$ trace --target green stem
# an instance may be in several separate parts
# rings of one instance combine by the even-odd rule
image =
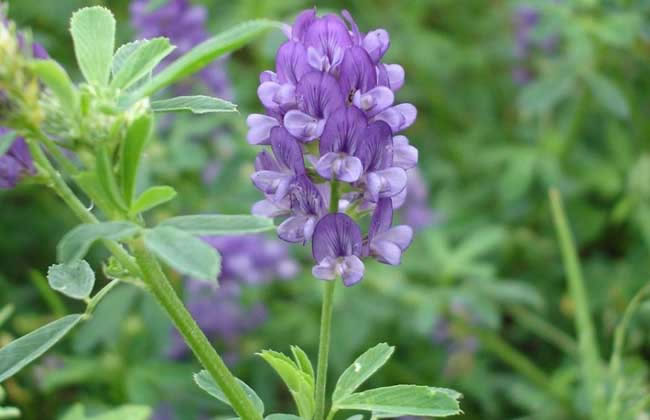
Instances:
[[[29,275],[30,278],[47,304],[52,312],[58,319],[68,314],[66,308],[62,300],[57,293],[56,293],[49,287],[47,279],[37,270],[30,270]]]
[[[87,306],[86,310],[86,314],[93,314],[94,310],[100,301],[116,286],[120,283],[120,279],[115,279],[106,285],[89,300]]]
[[[509,310],[518,322],[533,332],[565,352],[570,355],[575,356],[577,353],[577,344],[573,338],[553,325],[522,306],[511,306]]]
[[[608,409],[609,418],[618,418],[622,401],[621,395],[622,395],[625,383],[622,373],[622,360],[625,344],[626,333],[632,317],[642,303],[650,294],[650,283],[648,283],[637,292],[626,308],[622,318],[615,331],[613,350],[609,366],[611,378],[616,382],[614,388]]]
[[[223,390],[237,414],[244,420],[261,420],[262,418],[228,369],[186,309],[171,286],[154,257],[145,249],[140,241],[135,243],[136,261],[118,242],[105,240],[104,244],[124,267],[132,274],[143,279],[159,302],[167,312],[169,317],[173,320],[189,346],[202,364],[210,373]],[[51,164],[39,146],[28,139],[28,143],[32,156],[39,168],[43,168],[50,180],[51,186],[82,222],[87,223],[99,223],[98,219],[88,210],[84,206],[65,182],[62,176]]]
[[[337,279],[324,283],[323,301],[322,303],[320,333],[315,392],[315,411],[314,420],[323,420],[325,415],[325,397],[327,381],[327,373],[330,343],[331,333],[331,325],[333,309],[333,298]],[[339,191],[337,181],[333,181],[331,185],[330,213],[338,213]]]
[[[262,418],[253,405],[241,387],[194,320],[166,278],[160,266],[155,258],[146,248],[142,239],[136,239],[132,244],[133,249],[136,260],[142,271],[143,279],[160,304],[166,311],[196,357],[211,375],[223,391],[234,410],[243,420],[257,420]]]

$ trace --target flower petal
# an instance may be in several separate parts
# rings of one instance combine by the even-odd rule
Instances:
[[[404,136],[400,135],[393,138],[393,165],[407,170],[413,168],[417,165],[419,153],[417,149],[413,146],[409,145],[408,139]]]
[[[335,258],[328,257],[324,259],[319,263],[312,268],[312,274],[317,278],[323,280],[332,280],[336,279],[337,275],[337,262]]]
[[[344,258],[342,262],[340,263],[339,268],[343,282],[346,287],[349,287],[354,285],[361,281],[364,275],[365,267],[362,261],[356,255],[352,255]]]
[[[355,182],[360,178],[363,172],[363,166],[360,160],[354,156],[350,156],[344,153],[338,153],[330,152],[326,154],[317,162],[316,167],[317,172],[323,177],[327,179],[335,179],[350,183]]]
[[[415,121],[417,114],[417,110],[412,104],[404,103],[389,108],[376,115],[374,119],[377,121],[384,121],[389,125],[394,133],[396,133],[409,127]]]
[[[277,160],[277,162],[285,168],[290,170],[295,174],[301,174],[305,172],[304,160],[302,150],[296,138],[295,138],[283,127],[275,127],[271,132],[270,139],[273,152]]]
[[[303,44],[293,41],[286,41],[278,50],[276,57],[276,71],[279,84],[289,83],[297,85],[302,76],[311,70],[307,56],[307,50]]]
[[[358,90],[364,93],[375,87],[377,83],[377,77],[375,67],[369,55],[363,48],[355,46],[346,50],[340,68],[339,85],[348,102],[352,100],[354,93]]]
[[[352,40],[345,24],[341,18],[335,15],[329,14],[314,21],[307,29],[304,38],[305,44],[309,47],[313,47],[323,55],[327,56],[332,67],[336,66],[336,57],[346,48],[352,45]]]
[[[393,91],[397,91],[403,86],[405,77],[405,73],[403,67],[397,64],[379,64],[377,68],[378,70],[378,84],[389,87]]]
[[[322,133],[319,145],[320,154],[323,155],[329,152],[340,152],[355,156],[358,148],[364,139],[367,124],[367,120],[363,112],[355,107],[341,107],[329,117]]]
[[[378,29],[368,33],[364,38],[362,42],[363,47],[368,53],[374,63],[379,63],[390,45],[390,38],[388,32],[383,29]]]
[[[378,86],[363,94],[359,91],[356,92],[353,99],[353,104],[364,111],[368,116],[373,116],[390,107],[394,101],[394,93],[388,88],[384,86]]]
[[[316,19],[316,12],[315,8],[311,9],[305,10],[298,15],[295,20],[293,26],[292,24],[291,37],[292,39],[298,41],[302,41],[306,32],[308,28]]]
[[[377,121],[370,124],[366,129],[363,136],[364,140],[357,154],[363,164],[366,171],[374,171],[386,168],[392,166],[392,154],[390,149],[392,140],[392,132],[389,126],[382,121]]]
[[[309,142],[314,140],[322,134],[325,124],[325,120],[316,118],[301,111],[295,110],[291,110],[285,114],[283,122],[288,132],[298,139],[305,142]]]
[[[293,243],[303,243],[309,240],[312,236],[315,223],[315,216],[296,215],[288,218],[279,225],[277,229],[278,236],[283,240]]]
[[[331,213],[323,217],[318,223],[315,228],[312,240],[312,252],[315,260],[319,262],[328,257],[339,258],[354,255],[360,255],[362,243],[361,231],[359,226],[348,216],[342,213]]]
[[[247,139],[250,144],[258,145],[261,144],[269,144],[269,136],[272,128],[281,125],[275,118],[261,114],[250,114],[247,119],[247,124],[249,128]]]
[[[301,79],[296,90],[296,94],[299,104],[299,109],[315,118],[321,119],[328,117],[336,110],[344,105],[343,95],[335,78],[329,74],[316,71],[313,71],[304,75]]]
[[[252,207],[251,212],[254,215],[268,217],[272,218],[281,216],[286,214],[289,212],[289,208],[283,207],[267,199],[256,202]]]
[[[390,198],[383,198],[378,200],[377,204],[373,213],[368,233],[368,237],[370,242],[378,235],[388,230],[392,226],[393,212],[392,202]]]

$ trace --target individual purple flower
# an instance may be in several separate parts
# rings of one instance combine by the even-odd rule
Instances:
[[[392,227],[392,210],[406,199],[407,171],[417,166],[418,152],[400,132],[414,123],[417,113],[413,104],[395,102],[395,94],[404,84],[404,70],[400,65],[381,62],[390,46],[390,35],[382,28],[363,34],[348,12],[342,12],[343,18],[333,14],[317,16],[315,9],[300,12],[293,25],[283,28],[288,40],[277,50],[275,70],[261,72],[258,94],[265,113],[249,115],[247,122],[249,129],[247,139],[252,144],[272,147],[258,155],[252,183],[265,194],[265,199],[253,205],[253,214],[285,218],[278,227],[278,235],[286,241],[300,243],[312,242],[312,252],[317,263],[313,271],[317,278],[331,279],[340,275],[348,286],[361,280],[364,269],[362,257],[374,258],[383,263],[398,264],[412,237],[412,230],[405,226]],[[375,214],[368,235],[362,235],[357,219]],[[330,203],[332,197],[339,201]]]
[[[362,279],[365,267],[360,258],[362,250],[362,237],[360,227],[350,217],[342,213],[334,213],[327,215],[320,220],[314,231],[312,252],[314,258],[318,264],[313,268],[312,272],[315,277],[325,280],[332,280],[340,276],[346,286],[351,286],[357,283]]]
[[[193,5],[187,0],[170,0],[157,7],[151,4],[151,0],[133,0],[130,5],[131,22],[137,33],[138,38],[149,39],[162,36],[169,38],[171,43],[177,48],[163,61],[163,65],[170,63],[189,51],[195,46],[209,38],[209,34],[206,29],[207,12],[205,8],[197,5]],[[219,60],[204,68],[198,75],[200,80],[216,95],[227,98],[232,96],[230,84],[223,67],[223,60]]]
[[[0,189],[9,189],[15,187],[24,177],[35,174],[36,172],[30,152],[26,142],[22,137],[17,137],[4,154],[0,155]],[[9,130],[0,126],[0,136],[8,135]]]

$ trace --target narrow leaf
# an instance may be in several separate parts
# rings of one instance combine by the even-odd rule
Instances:
[[[106,147],[102,145],[98,149],[96,156],[96,167],[98,179],[104,191],[104,195],[110,198],[114,206],[124,211],[127,209],[123,194],[118,185],[112,162]]]
[[[206,243],[192,235],[186,232],[166,226],[159,226],[145,233],[144,238],[147,248],[176,270],[183,274],[189,275],[198,279],[212,282],[216,282],[220,271],[220,257],[217,251]]]
[[[271,28],[279,28],[280,24],[271,20],[259,19],[240,24],[207,40],[200,44],[156,75],[153,79],[134,94],[132,100],[136,101],[143,97],[148,96],[200,70],[219,57],[242,47]]]
[[[458,400],[462,396],[455,391],[447,389],[413,385],[397,385],[389,387],[374,389],[359,393],[352,394],[336,403],[337,409],[364,410],[385,414],[392,414],[396,416],[404,416],[409,415],[418,416],[441,417],[456,415],[461,413]]]
[[[129,213],[133,215],[144,212],[173,199],[177,194],[174,188],[167,186],[156,186],[150,188],[141,194],[132,205]]]
[[[572,74],[563,72],[559,72],[545,76],[527,85],[521,92],[518,98],[518,105],[523,115],[528,117],[543,114],[548,112],[561,101],[569,96],[575,84],[575,79]]]
[[[173,227],[180,230],[197,235],[232,235],[258,233],[275,229],[272,219],[263,217],[246,215],[191,215],[171,218],[164,221],[159,225]]]
[[[296,346],[291,346],[291,350],[293,354],[297,366],[313,380],[315,376],[312,363],[307,355],[300,347]]]
[[[113,208],[114,205],[112,201],[104,192],[104,188],[99,179],[95,170],[91,171],[84,171],[74,176],[75,182],[79,184],[88,195],[89,197],[96,206],[105,212]]]
[[[601,75],[593,73],[589,73],[586,77],[587,82],[595,99],[606,109],[619,118],[627,118],[629,115],[629,109],[626,98],[617,86],[607,78]]]
[[[197,114],[231,112],[237,112],[237,105],[219,98],[200,95],[196,96],[182,96],[164,100],[153,101],[151,105],[152,110],[159,112],[188,111]]]
[[[289,414],[277,413],[275,414],[271,414],[265,417],[265,420],[303,420],[299,417],[295,415]]]
[[[55,95],[59,100],[64,111],[72,113],[77,109],[78,99],[76,89],[65,70],[55,60],[35,60],[31,65],[32,70]]]
[[[144,149],[148,140],[151,137],[153,122],[151,115],[143,115],[134,121],[128,129],[122,148],[122,152],[120,170],[121,183],[124,196],[129,204],[132,202],[135,192],[135,187],[138,170]]]
[[[195,381],[198,386],[210,395],[228,405],[232,405],[218,384],[214,380],[207,370],[203,370],[193,376]],[[249,398],[261,416],[264,412],[264,405],[262,401],[252,388],[251,388],[244,382],[237,378],[237,381],[243,389],[248,398]]]
[[[49,268],[47,276],[50,287],[71,298],[82,300],[88,298],[93,288],[95,281],[95,276],[94,272],[88,263],[84,260],[78,260],[67,263],[54,265]]]
[[[111,12],[104,7],[96,6],[81,9],[73,14],[70,29],[74,43],[75,53],[81,71],[88,83],[106,85],[109,79],[114,49],[115,29],[115,20]]]
[[[11,147],[16,139],[18,137],[16,132],[15,131],[9,130],[4,134],[0,135],[0,156],[4,155]]]
[[[117,69],[111,82],[111,87],[116,88],[126,89],[147,75],[168,55],[176,48],[172,46],[167,38],[156,38],[151,40],[147,40],[139,43],[135,49],[127,57],[119,56],[124,61],[117,65],[113,64],[113,69]]]
[[[395,348],[385,343],[381,343],[368,350],[356,359],[353,364],[346,369],[340,377],[335,388],[332,399],[335,403],[353,392],[387,362],[393,353]]]
[[[55,321],[11,342],[0,349],[0,382],[2,382],[16,373],[31,362],[39,357],[53,346],[59,341],[76,325],[83,319],[83,315],[79,314],[73,314]]]
[[[78,226],[66,234],[57,246],[57,255],[59,261],[65,263],[81,259],[86,255],[91,245],[96,241],[100,239],[106,239],[120,241],[131,237],[138,233],[140,229],[139,225],[129,222],[122,221],[120,222],[108,222],[93,224],[83,224]]]

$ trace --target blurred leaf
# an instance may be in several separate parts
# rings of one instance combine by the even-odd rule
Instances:
[[[84,315],[80,314],[74,314],[61,318],[9,343],[0,350],[0,382],[2,382],[16,373],[43,354],[59,341],[73,328],[83,319]]]
[[[347,368],[339,378],[332,396],[332,399],[334,404],[351,394],[380,368],[385,364],[394,352],[395,348],[384,343],[380,343],[367,351],[357,358],[351,366]]]
[[[0,327],[9,319],[14,312],[15,308],[16,307],[12,304],[7,304],[0,309]]]
[[[311,378],[297,366],[293,360],[281,353],[270,350],[265,350],[258,354],[269,363],[282,379],[288,388],[294,399],[298,408],[299,413],[302,418],[312,418],[315,407],[313,378]]]
[[[200,95],[195,96],[181,96],[169,99],[153,101],[151,103],[152,110],[156,112],[164,112],[187,111],[197,114],[232,112],[237,112],[237,105],[219,98]]]
[[[207,370],[203,370],[194,375],[194,380],[198,386],[212,396],[226,404],[231,405],[228,399],[219,386],[214,380]],[[264,412],[264,405],[262,401],[253,389],[252,389],[245,383],[237,378],[238,382],[261,416]]]
[[[81,259],[86,255],[91,245],[96,241],[101,239],[105,239],[117,241],[127,239],[135,235],[140,231],[140,227],[134,223],[122,221],[116,222],[107,222],[91,224],[83,224],[78,226],[67,233],[58,244],[57,249],[57,257],[59,261],[65,263]]]
[[[629,46],[640,36],[642,21],[641,15],[631,11],[622,13],[604,13],[600,21],[595,24],[593,33],[602,41],[616,47],[624,47]]]
[[[595,99],[606,109],[619,118],[627,118],[629,115],[629,110],[626,99],[618,87],[609,80],[603,76],[595,73],[586,73],[585,78]]]
[[[54,265],[49,268],[47,276],[50,287],[71,298],[82,300],[88,298],[93,288],[95,281],[95,274],[89,264],[84,260],[75,260],[67,263]]]
[[[76,89],[63,67],[53,60],[35,60],[31,65],[32,70],[55,95],[59,100],[61,104],[61,109],[66,112],[73,113],[77,110],[78,97]]]
[[[173,199],[177,194],[174,188],[167,186],[156,186],[148,189],[139,196],[131,206],[129,213],[133,215],[145,212],[149,210]]]
[[[412,415],[417,416],[443,417],[461,414],[458,399],[462,396],[455,391],[447,389],[413,385],[397,385],[392,387],[379,388],[349,395],[335,404],[338,409],[365,410],[385,414],[392,414],[396,416]]]
[[[503,304],[525,304],[540,309],[544,307],[544,302],[543,298],[537,289],[525,283],[514,281],[498,280],[500,281],[492,281],[487,279],[473,283],[473,287],[493,300]]]
[[[81,403],[77,403],[65,413],[61,420],[148,420],[151,415],[151,408],[145,406],[131,405],[125,405],[94,416],[86,416],[84,407]]]
[[[80,69],[87,81],[92,84],[107,85],[110,76],[115,40],[115,20],[111,12],[104,7],[96,6],[81,9],[73,14],[70,29],[74,43],[75,52]]]
[[[147,142],[151,136],[153,129],[153,119],[151,115],[147,114],[136,119],[129,127],[122,148],[121,154],[120,177],[124,196],[130,205],[135,195],[135,187],[139,165]]]
[[[296,416],[291,414],[272,414],[265,417],[265,420],[302,420],[301,417]]]
[[[554,74],[545,75],[527,85],[521,92],[518,99],[518,103],[520,110],[524,116],[528,117],[543,114],[548,112],[561,101],[569,96],[573,89],[575,84],[575,76],[571,73],[557,70]]]
[[[145,232],[144,238],[147,248],[180,273],[194,277],[194,278],[211,282],[216,282],[220,271],[221,261],[219,253],[211,246],[189,233],[167,226],[160,226]]]
[[[0,420],[11,419],[17,419],[21,417],[21,413],[19,409],[14,407],[0,407]]]
[[[167,38],[154,38],[154,39],[142,41],[137,44],[135,50],[130,43],[123,51],[121,46],[115,55],[120,61],[117,65],[114,62],[113,67],[114,76],[110,86],[114,88],[126,89],[153,71],[156,66],[168,55],[173,51],[175,47],[171,45]]]
[[[212,236],[248,234],[268,231],[273,230],[275,226],[272,219],[258,216],[242,215],[189,215],[171,218],[162,222],[159,226],[166,226],[171,227],[196,235],[208,235]]]
[[[155,76],[150,82],[134,93],[132,100],[136,101],[143,97],[148,96],[198,71],[221,56],[242,47],[269,29],[279,27],[279,23],[268,20],[259,19],[240,24],[205,41],[177,60]]]
[[[16,132],[11,130],[9,130],[4,134],[0,135],[0,156],[4,155],[10,148],[11,147],[18,136]]]

